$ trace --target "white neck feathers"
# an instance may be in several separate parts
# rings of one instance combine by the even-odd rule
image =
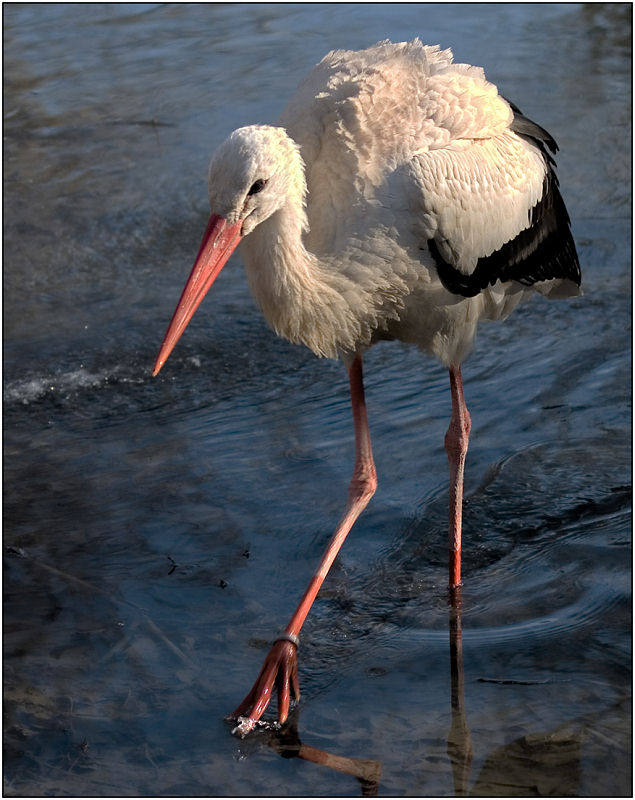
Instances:
[[[346,291],[350,281],[338,271],[332,270],[306,249],[303,240],[303,232],[306,228],[306,218],[301,200],[290,195],[285,206],[261,224],[241,242],[241,251],[252,293],[268,322],[276,333],[295,343],[300,343],[310,348],[316,355],[336,358],[348,351],[353,351],[362,337],[362,325],[347,301],[345,296],[354,296],[354,292]]]

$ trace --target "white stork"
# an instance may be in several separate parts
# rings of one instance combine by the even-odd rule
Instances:
[[[210,220],[192,271],[164,339],[153,373],[160,369],[216,277],[239,242],[251,292],[273,330],[290,341],[304,344],[317,355],[341,359],[348,368],[356,443],[356,458],[346,510],[300,603],[284,632],[275,640],[252,690],[232,715],[242,735],[253,729],[278,687],[278,722],[286,721],[291,697],[298,699],[297,652],[299,631],[346,535],[374,493],[377,483],[366,414],[362,373],[362,353],[380,339],[396,339],[416,345],[448,366],[453,414],[444,440],[450,467],[450,587],[460,585],[463,472],[471,421],[463,396],[461,364],[472,347],[479,319],[501,320],[536,291],[550,299],[579,295],[580,269],[551,154],[558,149],[552,137],[500,95],[479,67],[453,63],[452,52],[415,41],[404,43],[381,42],[363,51],[334,51],[325,56],[301,84],[275,126],[253,125],[235,130],[213,155],[209,170]]]

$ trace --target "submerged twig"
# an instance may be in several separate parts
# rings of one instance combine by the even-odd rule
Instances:
[[[23,549],[19,556],[28,559],[31,563],[69,583],[76,585],[86,590],[100,595],[115,603],[111,594],[92,583],[28,555]],[[130,601],[120,600],[119,602],[133,610],[156,636],[175,655],[188,667],[194,668],[194,664],[182,650],[176,645],[169,638],[153,620],[148,616],[146,612]],[[106,654],[105,658],[122,649],[122,644],[118,643]]]

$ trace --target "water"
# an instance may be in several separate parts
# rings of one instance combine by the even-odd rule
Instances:
[[[4,420],[5,424],[5,793],[17,795],[445,795],[449,794],[618,795],[631,793],[630,350],[630,75],[630,5],[63,5],[5,6]],[[340,555],[304,628],[299,670],[304,699],[287,729],[238,740],[223,720],[251,686],[273,634],[287,622],[341,511],[352,464],[352,429],[344,369],[273,337],[254,308],[238,258],[225,270],[158,379],[149,370],[207,220],[205,174],[210,151],[234,126],[275,119],[299,80],[326,51],[414,37],[453,48],[458,60],[484,65],[501,90],[554,135],[560,146],[559,173],[583,267],[585,297],[561,304],[534,300],[501,325],[484,326],[463,378],[474,425],[467,463],[463,606],[452,613],[445,589],[447,472],[443,441],[451,407],[445,369],[398,344],[381,344],[366,357],[367,396],[380,488]]]

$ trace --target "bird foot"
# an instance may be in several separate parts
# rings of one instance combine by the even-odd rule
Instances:
[[[260,724],[260,719],[270,702],[274,689],[278,690],[278,724],[283,724],[287,719],[291,700],[299,701],[300,695],[297,662],[297,646],[293,642],[284,639],[275,641],[266,657],[264,664],[251,690],[237,708],[228,718],[238,723],[232,732],[244,737]]]

